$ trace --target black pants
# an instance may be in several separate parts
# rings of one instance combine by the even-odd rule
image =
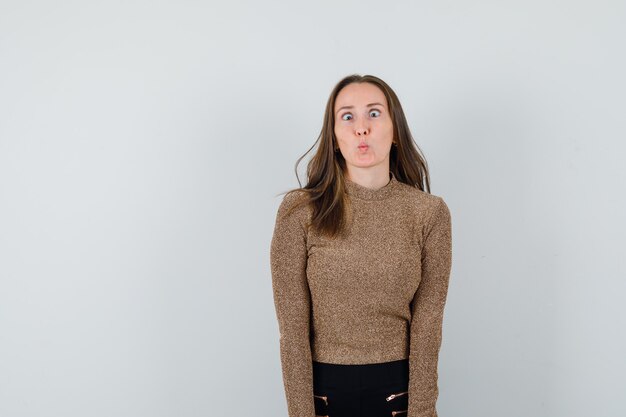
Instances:
[[[355,365],[345,365],[324,363],[313,361],[313,371],[315,414],[319,416],[338,417],[407,417],[408,401],[408,384],[409,376],[408,359],[381,363]]]

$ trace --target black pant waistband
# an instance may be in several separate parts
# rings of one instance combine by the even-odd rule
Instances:
[[[335,364],[313,361],[313,372],[314,380],[316,385],[332,386],[350,388],[366,388],[371,385],[378,386],[392,386],[408,382],[409,376],[408,358],[399,360],[381,363],[359,364]]]

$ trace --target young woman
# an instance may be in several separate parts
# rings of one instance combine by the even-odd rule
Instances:
[[[318,148],[308,165],[308,184],[286,193],[278,209],[270,252],[273,293],[280,334],[281,363],[289,417],[334,417],[437,417],[438,377],[437,368],[442,336],[442,323],[451,267],[451,219],[449,209],[442,197],[431,194],[427,164],[411,135],[401,105],[394,91],[383,80],[371,75],[351,75],[340,81],[332,91],[328,100]]]

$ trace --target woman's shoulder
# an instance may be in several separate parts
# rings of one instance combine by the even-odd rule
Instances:
[[[401,197],[410,203],[422,207],[435,209],[441,205],[446,205],[444,198],[440,195],[427,192],[405,183],[399,182],[399,188]]]
[[[418,188],[405,183],[401,183],[400,187],[400,193],[403,204],[402,211],[407,218],[412,219],[417,219],[425,225],[429,224],[440,219],[450,218],[451,214],[447,203],[442,195],[429,193]]]
[[[309,194],[306,190],[300,189],[293,189],[285,193],[279,205],[277,215],[280,216],[292,215],[301,216],[306,216],[310,209],[309,198]]]

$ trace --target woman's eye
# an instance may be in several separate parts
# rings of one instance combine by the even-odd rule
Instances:
[[[342,116],[342,120],[347,121],[352,119],[352,115],[349,113],[347,113]],[[371,110],[369,114],[371,115],[374,114],[376,118],[380,116],[380,111],[378,110]]]

